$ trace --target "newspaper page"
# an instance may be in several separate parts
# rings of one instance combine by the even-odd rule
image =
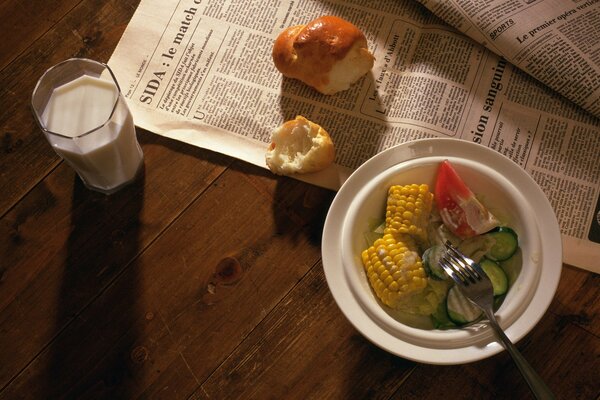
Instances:
[[[600,273],[600,266],[594,262],[600,255],[600,120],[541,83],[443,21],[416,1],[320,0],[142,0],[109,62],[131,107],[136,125],[162,135],[234,157],[265,168],[265,154],[273,130],[286,120],[302,115],[324,127],[331,135],[336,148],[336,162],[331,168],[301,179],[334,190],[338,189],[351,172],[372,156],[385,149],[410,140],[432,137],[448,137],[470,141],[492,148],[514,160],[538,182],[550,200],[559,220],[564,242],[564,262]],[[336,15],[353,23],[364,32],[376,60],[372,71],[348,90],[327,97],[295,80],[284,78],[274,67],[271,54],[274,39],[285,27],[306,23],[322,15]]]
[[[508,60],[514,65],[523,70],[596,116],[600,118],[600,0],[510,0],[506,1],[492,0],[481,1],[463,0],[418,0],[437,15],[475,40]]]

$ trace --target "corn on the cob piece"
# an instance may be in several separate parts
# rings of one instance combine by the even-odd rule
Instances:
[[[422,264],[415,241],[412,237],[406,234],[396,234],[387,233],[361,254],[366,273],[374,292],[383,303],[393,308],[397,308],[402,301],[413,294],[421,291],[427,286],[427,276]]]
[[[419,241],[424,244],[427,240],[427,226],[432,207],[433,194],[429,190],[428,185],[424,184],[412,184],[408,185],[396,185],[389,187],[386,211],[386,225],[385,232],[395,234],[408,234],[415,237]]]

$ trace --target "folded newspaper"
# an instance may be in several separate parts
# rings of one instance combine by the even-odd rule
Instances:
[[[338,189],[351,172],[376,153],[403,142],[427,137],[448,137],[475,142],[503,153],[528,172],[548,196],[561,226],[565,263],[600,273],[600,157],[600,0],[507,0],[503,1],[417,0],[142,0],[109,62],[132,109],[136,125],[153,132],[265,167],[265,154],[273,128],[300,114],[327,128],[336,146],[336,163],[329,169],[302,179],[330,189]],[[306,23],[322,15],[336,15],[357,25],[365,34],[376,60],[372,73],[346,91],[327,97],[296,81],[283,78],[273,65],[271,53],[274,40],[285,27]]]

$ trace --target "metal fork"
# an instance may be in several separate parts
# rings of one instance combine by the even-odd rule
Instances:
[[[475,305],[484,311],[494,331],[502,344],[509,353],[537,399],[555,399],[554,395],[541,378],[534,370],[517,349],[506,335],[496,320],[493,309],[493,290],[491,280],[483,271],[480,265],[467,257],[449,242],[445,243],[446,250],[438,262],[444,270],[456,283],[463,295]]]

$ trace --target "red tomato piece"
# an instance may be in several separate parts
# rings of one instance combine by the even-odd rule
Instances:
[[[463,239],[487,232],[495,227],[499,226],[499,222],[489,211],[484,205],[480,203],[469,188],[464,182],[447,159],[440,164],[438,174],[435,186],[435,200],[442,219],[447,228],[456,235]]]

